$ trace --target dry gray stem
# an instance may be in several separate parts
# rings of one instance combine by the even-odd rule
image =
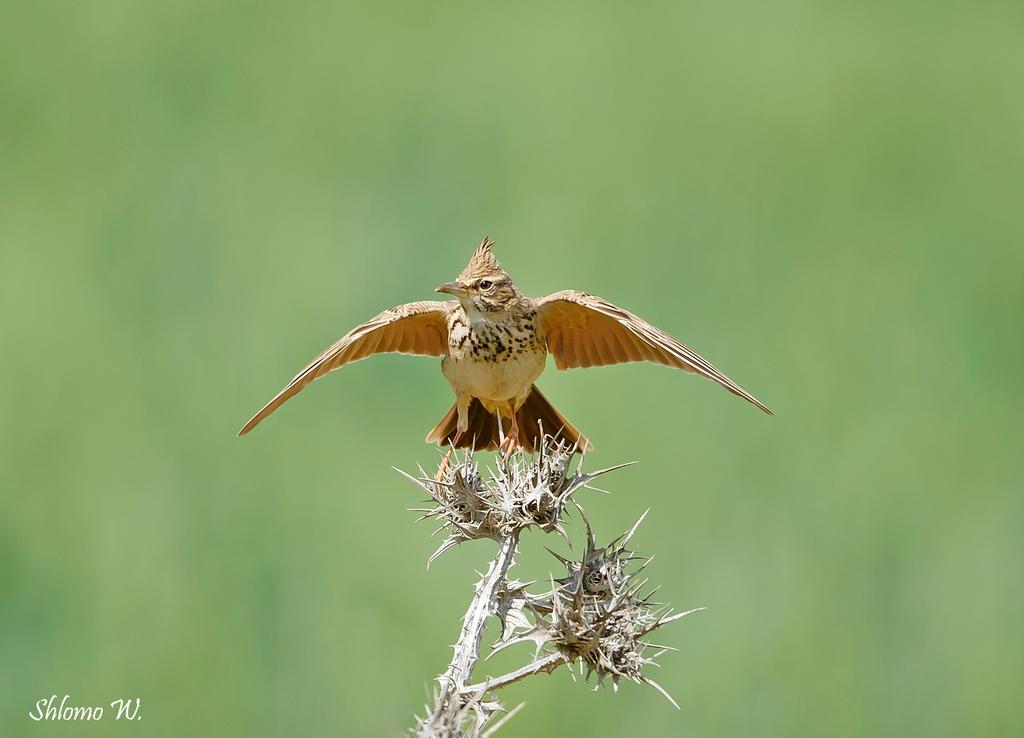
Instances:
[[[480,645],[486,626],[487,620],[494,612],[498,593],[502,587],[509,569],[513,563],[518,541],[518,531],[501,540],[498,552],[488,569],[476,586],[473,598],[463,620],[463,625],[458,641],[454,647],[454,656],[445,674],[440,677],[443,689],[449,694],[461,692],[470,676],[476,663],[479,659]]]
[[[560,653],[556,652],[537,659],[530,663],[513,671],[497,677],[490,677],[482,682],[464,687],[462,691],[466,694],[482,694],[503,688],[531,676],[542,673],[550,673],[562,665],[568,663],[565,657]]]

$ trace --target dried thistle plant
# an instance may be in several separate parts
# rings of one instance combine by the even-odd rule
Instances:
[[[574,666],[584,681],[594,674],[597,690],[608,678],[616,691],[622,678],[654,687],[678,707],[672,697],[644,672],[664,653],[673,649],[648,642],[647,636],[660,627],[698,610],[673,614],[670,608],[651,599],[657,590],[639,576],[651,559],[638,556],[628,545],[645,515],[625,534],[600,547],[584,515],[588,542],[578,561],[552,553],[564,567],[564,574],[538,593],[528,590],[536,584],[509,579],[521,532],[530,527],[557,533],[569,544],[562,522],[571,502],[583,514],[573,495],[599,476],[627,464],[589,472],[582,471],[583,457],[575,455],[576,449],[547,435],[535,456],[518,451],[507,458],[498,457],[496,470],[485,477],[471,451],[442,466],[434,479],[421,470],[419,478],[403,473],[429,495],[428,506],[415,510],[425,519],[441,522],[436,532],[447,535],[428,563],[461,542],[484,538],[498,542],[498,551],[475,588],[450,665],[438,679],[440,688],[411,733],[419,738],[484,738],[492,735],[523,706],[506,711],[495,696],[498,690],[533,675],[552,672],[563,665]],[[489,617],[498,618],[503,630],[491,653],[529,641],[536,645],[532,661],[516,670],[471,684],[472,672],[480,658],[481,640]]]

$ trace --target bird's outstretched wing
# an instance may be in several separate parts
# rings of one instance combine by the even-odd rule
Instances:
[[[441,356],[447,353],[447,312],[457,303],[441,301],[421,301],[398,306],[386,310],[352,330],[317,356],[301,371],[269,402],[243,426],[238,435],[245,435],[281,405],[313,381],[338,368],[377,353],[393,352],[422,355]]]
[[[767,413],[772,414],[768,408],[689,347],[641,318],[597,296],[575,291],[562,291],[536,300],[540,326],[559,370],[646,360],[672,366],[713,380],[731,392],[749,401]]]

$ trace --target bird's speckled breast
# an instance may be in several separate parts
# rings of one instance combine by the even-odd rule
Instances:
[[[449,355],[442,360],[442,371],[457,393],[467,393],[480,399],[498,402],[514,399],[525,399],[531,385],[543,371],[546,359],[546,347],[539,334],[536,311],[504,314],[496,319],[481,315],[471,320],[462,309],[455,309],[449,317]]]

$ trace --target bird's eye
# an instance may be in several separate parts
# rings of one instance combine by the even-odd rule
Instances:
[[[481,280],[478,284],[478,288],[482,290],[490,290],[493,286],[493,282],[490,280],[484,279],[486,280]]]

